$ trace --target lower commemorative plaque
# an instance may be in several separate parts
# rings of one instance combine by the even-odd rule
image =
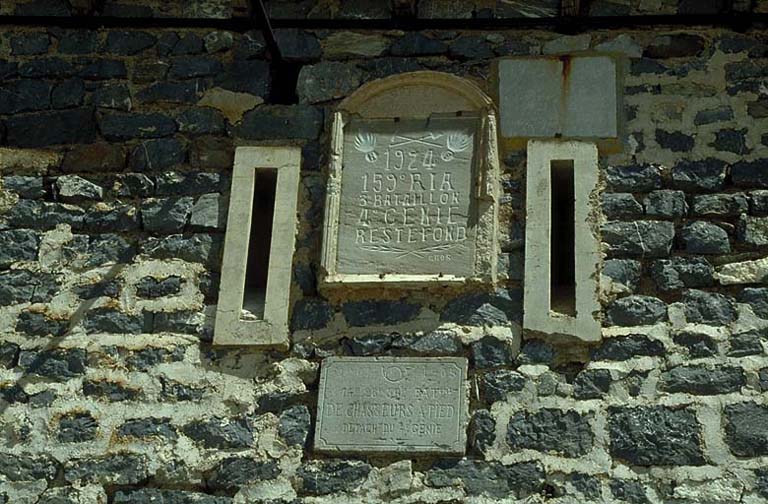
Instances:
[[[327,452],[432,452],[460,454],[465,453],[468,407],[467,359],[456,357],[430,358],[360,357],[332,357],[324,360],[322,365],[318,403],[318,417],[315,436],[315,450]]]

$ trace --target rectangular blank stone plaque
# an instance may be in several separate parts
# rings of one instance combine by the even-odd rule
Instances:
[[[331,357],[323,361],[318,402],[318,417],[315,436],[315,450],[327,452],[424,452],[461,454],[465,452],[468,411],[467,359],[456,357],[431,358],[359,357]]]

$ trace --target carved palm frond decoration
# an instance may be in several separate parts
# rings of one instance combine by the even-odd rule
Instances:
[[[359,151],[365,153],[369,153],[375,150],[376,143],[376,139],[375,134],[368,132],[361,132],[356,135],[354,142],[354,147]]]
[[[470,144],[470,138],[466,134],[462,133],[455,133],[448,134],[447,143],[447,149],[454,153],[458,152],[462,152],[469,148]]]

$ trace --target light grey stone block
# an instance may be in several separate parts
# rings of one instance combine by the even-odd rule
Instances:
[[[468,419],[468,402],[467,359],[458,357],[416,358],[376,357],[369,358],[351,357],[331,357],[324,360],[321,371],[315,439],[315,449],[324,452],[368,452],[441,453],[464,454]]]

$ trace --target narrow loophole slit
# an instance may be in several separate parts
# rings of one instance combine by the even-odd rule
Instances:
[[[242,319],[263,319],[266,301],[266,292],[268,279],[271,243],[277,181],[277,169],[257,169],[255,177],[250,232],[245,280]]]
[[[550,242],[550,310],[568,316],[576,316],[575,276],[575,219],[574,166],[573,160],[552,160],[550,164],[551,174],[551,190],[550,199],[551,203]]]

